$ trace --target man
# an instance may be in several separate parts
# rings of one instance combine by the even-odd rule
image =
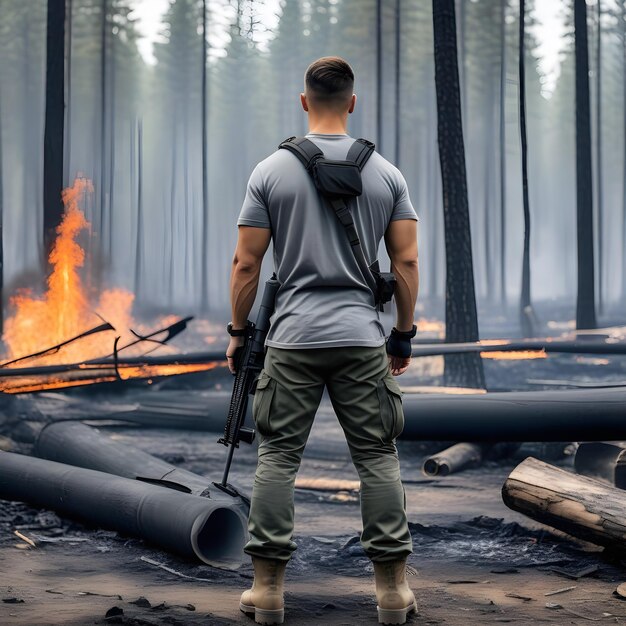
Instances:
[[[293,495],[295,477],[323,390],[327,389],[361,481],[362,546],[374,565],[379,621],[383,623],[405,623],[407,614],[418,607],[405,579],[406,559],[412,550],[395,441],[404,425],[400,388],[393,377],[406,372],[410,362],[410,339],[416,333],[413,321],[418,288],[417,219],[402,173],[375,151],[362,169],[363,193],[349,204],[368,263],[373,262],[383,235],[396,279],[397,322],[387,342],[373,296],[339,220],[323,199],[299,159],[287,150],[278,150],[257,165],[251,175],[238,223],[238,238],[231,274],[232,329],[244,329],[257,291],[262,259],[273,237],[274,265],[280,286],[266,344],[267,352],[254,397],[253,415],[259,437],[258,460],[249,516],[250,539],[243,550],[252,557],[255,575],[253,587],[242,595],[240,609],[254,614],[257,623],[282,623],[284,618],[283,585],[285,567],[297,545],[292,541],[294,512]],[[323,57],[307,67],[301,104],[309,119],[308,137],[331,159],[344,160],[354,140],[347,133],[347,116],[355,110],[354,74],[347,62],[337,57]],[[231,372],[236,372],[232,355],[244,340],[233,335],[226,353]]]

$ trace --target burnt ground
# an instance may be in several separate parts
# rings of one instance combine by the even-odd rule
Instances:
[[[424,455],[446,446],[442,442],[398,442],[414,544],[409,581],[416,594],[420,610],[410,623],[458,625],[500,623],[536,624],[626,623],[626,603],[613,593],[618,584],[626,580],[626,563],[590,544],[583,545],[504,507],[500,493],[503,482],[518,462],[530,454],[571,469],[572,457],[558,455],[563,447],[526,443],[511,457],[446,477],[427,478],[420,472]],[[254,623],[238,611],[238,596],[250,583],[253,571],[247,560],[239,571],[226,571],[187,561],[133,537],[86,526],[19,503],[0,502],[0,624],[211,624],[249,624]],[[359,544],[360,520],[358,493],[333,489],[325,491],[296,490],[296,541],[299,547],[287,569],[286,624],[376,624],[373,571]],[[530,361],[484,361],[490,389],[537,389],[555,386],[531,381],[626,381],[626,358],[593,358],[565,355]],[[206,476],[211,481],[220,479],[227,449],[216,443],[217,433],[138,428],[103,422],[99,429],[179,466]],[[328,399],[320,407],[299,474],[299,478],[358,479]],[[33,395],[7,400],[0,416],[0,447],[26,453],[30,452],[29,429],[24,427],[24,419],[44,419],[57,402],[62,416],[63,394],[47,394],[45,405]],[[224,369],[154,384],[150,391],[163,397],[178,390],[227,386],[230,379]],[[417,359],[400,382],[404,386],[441,384],[441,358]],[[89,405],[131,401],[136,388],[127,384],[124,390],[111,385],[97,395],[93,389],[73,390],[71,395],[84,401],[87,415]],[[256,447],[243,445],[236,452],[231,478],[249,492],[254,472]],[[13,533],[17,531],[41,542],[33,549]],[[174,574],[141,559],[145,556],[174,570]]]

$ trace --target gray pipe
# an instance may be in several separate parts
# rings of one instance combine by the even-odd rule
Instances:
[[[546,442],[567,440],[582,441],[626,440],[626,387],[601,389],[579,389],[458,395],[434,394],[404,394],[403,399],[405,426],[401,438],[430,441],[509,442],[541,441]]]
[[[120,410],[114,403],[110,403],[111,410],[97,408],[92,414],[87,414],[83,407],[72,409],[80,414],[78,419],[123,421],[150,427],[190,430],[219,433],[223,432],[232,394],[228,391],[182,392],[169,390],[165,392],[150,392],[134,394],[123,403],[133,405],[127,409]]]
[[[88,469],[92,469],[165,487],[186,493],[220,500],[239,507],[242,514],[247,516],[248,511],[243,502],[226,494],[212,485],[210,479],[177,467],[137,448],[115,440],[108,436],[101,434],[98,430],[77,421],[59,421],[47,424],[40,432],[34,446],[34,454],[42,458]]]
[[[578,445],[574,460],[574,466],[577,473],[604,480],[621,489],[626,489],[626,442],[621,441],[611,442],[583,442]]]
[[[216,567],[235,569],[241,564],[246,533],[242,516],[236,509],[223,503],[108,474],[9,452],[0,452],[0,499],[24,502],[36,507],[50,509],[67,516],[105,528],[136,536],[186,558],[193,558]]]
[[[474,467],[480,464],[483,459],[483,446],[473,443],[461,442],[428,457],[423,461],[422,472],[428,476],[445,476],[469,467]]]
[[[626,386],[607,388],[504,392],[491,392],[484,394],[419,394],[405,393],[403,397],[405,424],[401,439],[430,441],[511,442],[541,441],[545,442],[626,440]],[[174,427],[197,430],[214,431],[223,429],[224,412],[230,400],[230,394],[226,392],[212,392],[205,395],[205,411],[180,409],[181,415],[175,415],[175,401],[168,403],[155,398],[153,409],[147,401],[134,411],[108,414],[106,418],[134,421],[161,427]]]

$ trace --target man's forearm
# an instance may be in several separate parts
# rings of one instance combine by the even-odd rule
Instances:
[[[395,298],[397,313],[397,317],[396,328],[401,331],[407,331],[411,329],[414,323],[414,316],[419,284],[419,277],[418,262],[416,258],[414,261],[407,261],[396,264],[393,263],[391,268],[396,277],[396,285],[394,294]]]
[[[230,286],[232,314],[232,322],[234,328],[241,328],[245,327],[257,293],[261,264],[255,265],[243,264],[234,260],[232,268]]]

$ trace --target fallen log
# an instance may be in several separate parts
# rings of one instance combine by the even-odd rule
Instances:
[[[502,497],[505,504],[510,508],[526,515],[537,521],[565,532],[573,536],[602,546],[622,549],[626,548],[626,497],[622,491],[603,482],[569,472],[529,456],[512,471],[502,488]]]
[[[475,443],[461,442],[428,457],[423,461],[422,472],[428,476],[445,476],[466,468],[479,466],[483,459],[483,446]]]
[[[213,566],[235,570],[241,563],[246,535],[244,519],[235,507],[224,502],[182,493],[136,480],[121,477],[102,472],[8,452],[0,452],[0,499],[20,501],[36,507],[49,509],[79,520],[141,538],[181,556],[196,559]]]
[[[583,442],[578,445],[574,460],[575,470],[580,474],[606,481],[620,489],[626,489],[626,442]]]
[[[122,426],[137,426],[211,432],[223,432],[231,394],[226,391],[196,391],[192,394],[185,390],[151,390],[147,391],[135,389],[131,393],[111,395],[106,393],[97,393],[87,396],[72,396],[61,393],[36,394],[19,396],[20,402],[17,407],[5,408],[4,412],[18,411],[22,415],[37,415],[42,422],[75,421],[83,421],[92,423],[113,422]]]
[[[360,491],[360,481],[356,480],[352,480],[328,478],[319,478],[297,477],[295,481],[295,488],[298,489],[320,491]]]
[[[110,373],[117,366],[128,366],[147,367],[157,365],[188,365],[226,362],[225,352],[203,352],[205,353],[177,354],[151,357],[145,356],[120,358],[116,360],[107,358],[75,363],[26,367],[16,367],[0,369],[0,378],[11,377],[24,377],[41,376],[76,371],[96,371],[103,369]]]
[[[626,342],[612,342],[581,340],[576,341],[548,340],[511,341],[506,340],[489,340],[485,343],[478,342],[456,343],[436,343],[426,344],[413,342],[412,347],[412,357],[434,356],[446,354],[454,354],[484,352],[543,351],[547,353],[601,354],[626,355]]]
[[[77,421],[60,421],[47,424],[40,432],[34,446],[34,454],[41,458],[87,469],[96,470],[148,483],[194,495],[228,503],[237,507],[242,515],[247,517],[249,510],[247,499],[235,498],[212,486],[210,479],[177,467],[133,446],[122,443],[102,434],[98,430]]]
[[[551,353],[604,354],[626,355],[626,342],[578,341],[559,341],[539,340],[514,342],[503,339],[501,343],[482,343],[478,342],[460,343],[436,343],[426,344],[414,342],[412,346],[412,357],[435,356],[454,353],[485,352],[543,351]],[[7,368],[0,370],[0,376],[44,375],[89,367],[113,366],[117,363],[129,365],[186,364],[225,361],[224,350],[152,357],[146,356],[109,358],[109,357],[93,359],[86,362],[23,368]],[[153,335],[164,332],[168,329],[161,329]]]

